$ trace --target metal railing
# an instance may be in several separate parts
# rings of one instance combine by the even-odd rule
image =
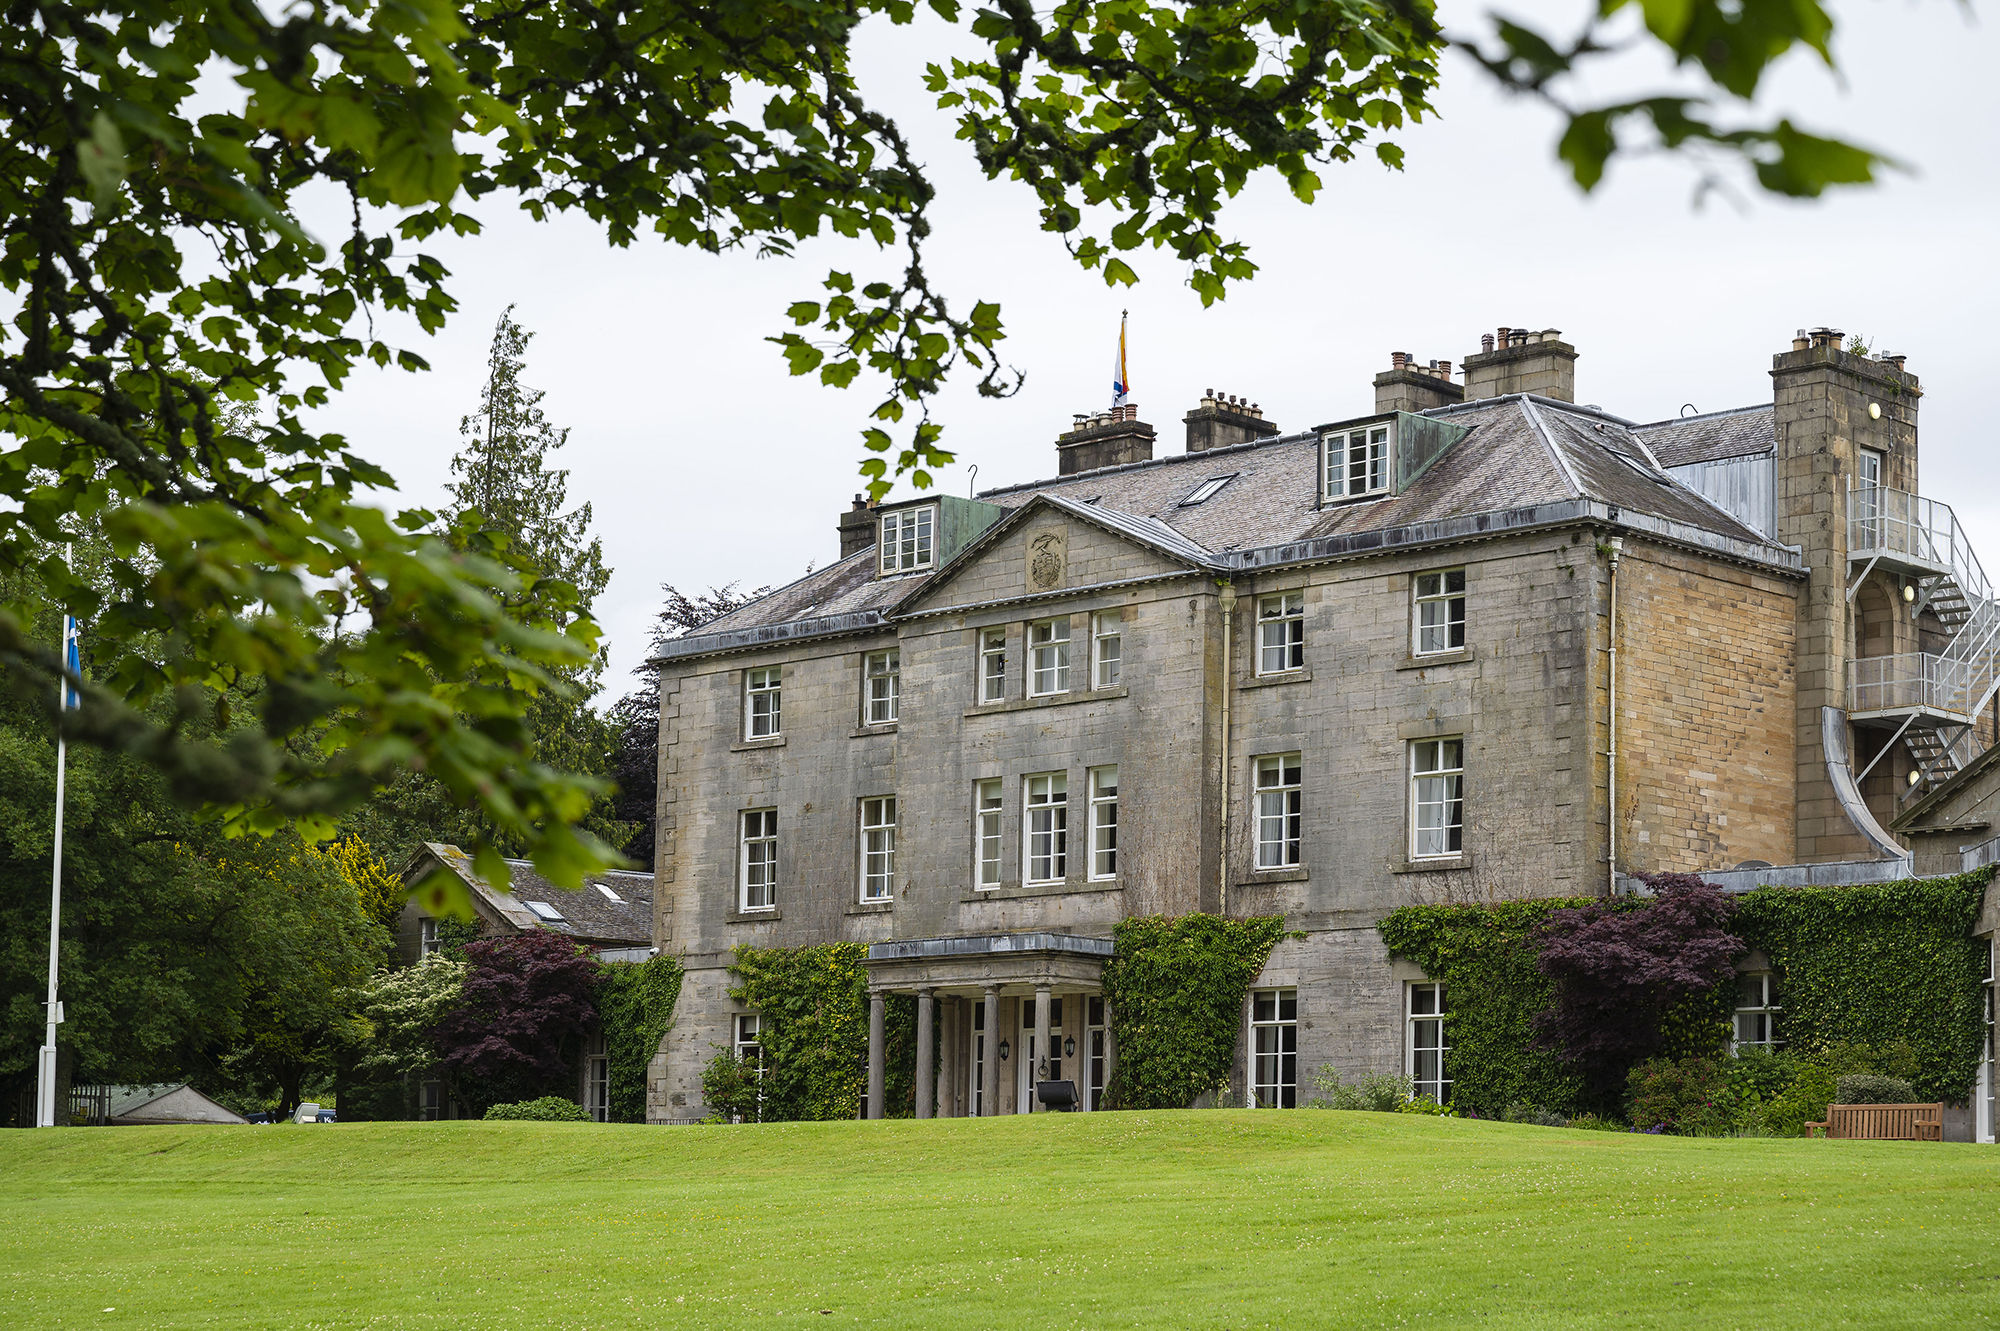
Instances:
[[[1968,704],[1968,673],[1965,667],[1944,657],[1927,653],[1909,653],[1850,660],[1847,669],[1847,689],[1851,713],[1922,709],[1960,715]]]
[[[1889,487],[1861,487],[1850,489],[1847,498],[1849,559],[1899,556],[1915,562],[1949,569],[1969,599],[1991,597],[1993,591],[1965,534],[1949,505]]]

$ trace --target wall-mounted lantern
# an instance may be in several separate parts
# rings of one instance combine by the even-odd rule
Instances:
[[[1004,1062],[1008,1060],[1011,1051],[1011,1047],[1009,1041],[1003,1038],[1000,1042],[998,1048],[999,1059]]]

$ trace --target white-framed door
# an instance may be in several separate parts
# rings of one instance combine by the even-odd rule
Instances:
[[[1975,1141],[1990,1145],[1996,1143],[1996,1089],[1995,1055],[1996,1051],[1996,991],[1995,986],[1996,948],[2000,948],[2000,939],[1989,935],[1984,982],[1982,988],[1984,1038],[1974,1105]]]
[[[1051,997],[1048,1070],[1044,1074],[1040,1069],[1043,1053],[1036,1045],[1036,1000],[1031,994],[1020,1000],[1021,1016],[1019,1038],[1015,1046],[1017,1065],[1017,1112],[1045,1112],[1035,1099],[1035,1083],[1042,1080],[1054,1081],[1063,1079],[1063,1048],[1064,996],[1058,995]]]

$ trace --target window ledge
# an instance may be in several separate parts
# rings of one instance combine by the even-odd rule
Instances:
[[[726,913],[726,923],[756,923],[780,920],[781,916],[777,907],[745,911],[733,908]]]
[[[891,900],[852,902],[847,905],[844,912],[846,915],[881,914],[890,913],[895,903]]]
[[[1396,670],[1419,670],[1431,667],[1471,661],[1476,658],[1473,648],[1464,648],[1448,652],[1441,652],[1409,657],[1397,665]]]
[[[850,732],[850,738],[863,738],[878,735],[892,735],[897,733],[898,722],[863,724]]]
[[[736,742],[730,746],[730,752],[741,752],[753,750],[780,747],[786,745],[787,737],[782,734],[777,736]]]
[[[1125,685],[1106,689],[1076,690],[1064,693],[1012,699],[998,703],[976,704],[963,712],[965,718],[1032,709],[1128,697],[1129,689]]]
[[[1252,870],[1248,878],[1240,879],[1235,885],[1239,887],[1249,887],[1264,883],[1276,883],[1306,881],[1310,878],[1309,869],[1304,865],[1281,868]]]
[[[1072,878],[1059,882],[1005,886],[982,889],[965,889],[960,897],[963,902],[997,900],[1122,891],[1122,882],[1117,879],[1094,879]]]
[[[1239,690],[1310,682],[1312,678],[1312,671],[1310,667],[1303,667],[1296,670],[1265,675],[1256,675],[1238,684]]]
[[[1470,856],[1447,856],[1434,858],[1408,860],[1401,865],[1392,868],[1391,872],[1395,874],[1405,874],[1469,870],[1474,866]]]

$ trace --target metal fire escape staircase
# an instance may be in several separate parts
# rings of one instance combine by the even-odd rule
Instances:
[[[1849,601],[1876,567],[1905,576],[1914,592],[1913,612],[1929,610],[1950,635],[1945,650],[1853,659],[1848,663],[1849,718],[1859,723],[1900,724],[1885,752],[1900,738],[1912,756],[1923,781],[1907,795],[1950,779],[1983,750],[1975,722],[2000,689],[2000,600],[1949,506],[1908,493],[1880,487],[1858,487],[1848,493]]]

